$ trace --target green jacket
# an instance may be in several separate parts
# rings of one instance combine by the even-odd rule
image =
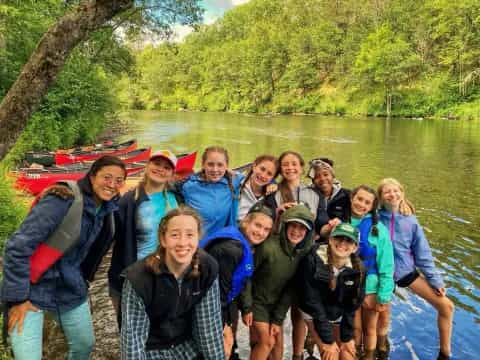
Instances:
[[[285,211],[282,216],[279,234],[270,236],[267,240],[257,247],[254,256],[254,273],[251,279],[248,283],[240,298],[240,307],[243,314],[251,312],[253,303],[273,306],[274,309],[273,322],[277,324],[281,325],[291,304],[294,291],[292,282],[300,261],[309,251],[313,243],[313,229],[314,217],[310,210],[303,205],[298,205]],[[285,221],[295,218],[303,219],[311,225],[312,230],[308,231],[304,239],[296,246],[290,243],[286,236],[286,230]]]
[[[377,224],[378,236],[369,235],[368,240],[372,246],[376,247],[377,253],[376,263],[377,261],[378,274],[369,274],[366,278],[366,294],[377,294],[377,301],[382,304],[389,303],[391,300],[394,289],[394,281],[393,279],[394,267],[393,248],[388,229],[380,222]],[[356,227],[358,226],[362,219],[352,217],[351,224]],[[371,217],[369,213],[366,217]]]

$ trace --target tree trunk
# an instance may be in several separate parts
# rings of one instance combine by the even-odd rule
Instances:
[[[80,43],[86,39],[96,30],[116,15],[134,6],[134,0],[84,0],[74,9],[67,13],[44,34],[30,58],[23,68],[21,73],[4,98],[0,105],[0,160],[4,158],[26,126],[29,118],[38,105],[40,101],[54,82],[72,50]]]

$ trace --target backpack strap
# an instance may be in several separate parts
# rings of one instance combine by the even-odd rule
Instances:
[[[68,211],[60,224],[45,242],[41,243],[34,252],[30,258],[30,280],[33,284],[37,283],[42,275],[52,266],[70,249],[77,243],[80,236],[82,215],[83,211],[83,195],[77,183],[73,181],[64,181],[59,184],[66,184],[72,191],[74,195],[74,199]]]

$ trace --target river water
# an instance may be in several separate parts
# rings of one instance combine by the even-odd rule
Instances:
[[[408,198],[416,205],[420,222],[424,226],[438,267],[446,279],[449,295],[456,305],[452,343],[454,359],[480,359],[480,343],[478,339],[480,332],[480,211],[477,210],[480,202],[480,123],[471,121],[355,118],[314,116],[257,116],[216,113],[195,113],[183,112],[173,113],[140,111],[124,115],[130,122],[130,131],[120,139],[136,138],[141,146],[152,146],[154,150],[165,148],[181,153],[202,149],[210,145],[220,145],[229,149],[232,167],[252,161],[256,155],[263,153],[280,154],[283,150],[292,149],[298,151],[308,160],[320,156],[334,159],[337,178],[341,180],[344,187],[351,188],[363,183],[375,188],[381,179],[388,176],[397,178],[406,185]],[[407,291],[403,291],[392,301],[391,359],[435,359],[438,351],[436,312],[426,303]],[[114,317],[105,291],[105,276],[100,276],[93,289],[92,295],[97,341],[95,359],[118,359],[118,343]],[[239,335],[242,358],[248,358],[246,330],[242,328]],[[285,358],[290,358],[290,344],[287,336]],[[50,358],[60,349],[50,345]]]

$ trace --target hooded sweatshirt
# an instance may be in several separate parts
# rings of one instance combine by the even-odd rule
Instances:
[[[279,325],[281,325],[291,304],[294,291],[292,282],[298,266],[301,260],[309,251],[313,243],[313,225],[314,219],[313,215],[308,208],[303,205],[297,205],[286,210],[282,215],[280,222],[280,229],[279,234],[270,236],[265,242],[258,246],[254,255],[254,273],[251,280],[242,294],[241,303],[240,307],[243,314],[251,312],[253,303],[272,306],[274,308],[273,313],[273,322]],[[308,231],[303,240],[299,244],[294,245],[287,239],[286,232],[286,222],[294,218],[303,220],[310,224],[312,230]]]

